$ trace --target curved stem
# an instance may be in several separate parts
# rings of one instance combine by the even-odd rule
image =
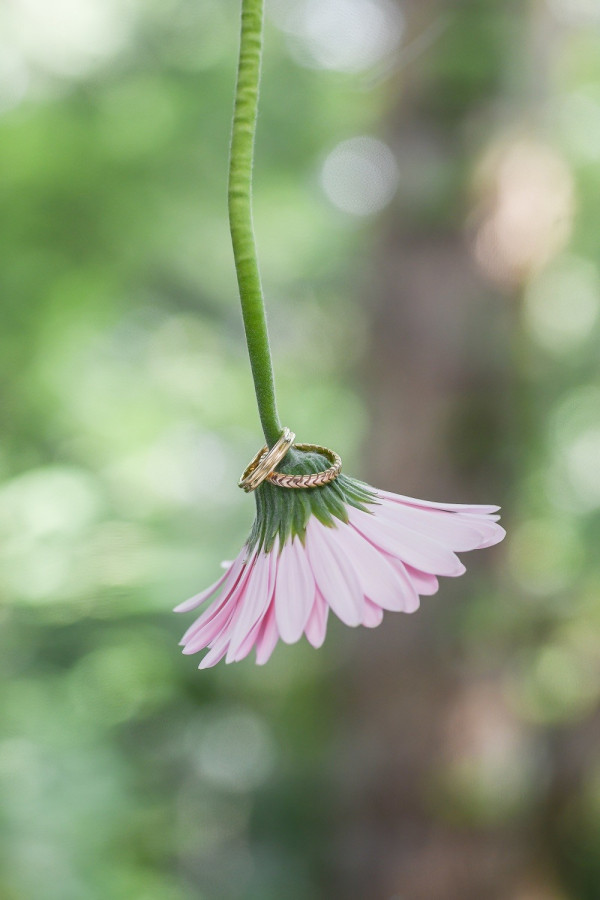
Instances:
[[[252,212],[252,173],[262,50],[263,12],[263,0],[242,0],[241,38],[230,155],[228,195],[229,221],[245,331],[260,419],[266,441],[269,447],[277,441],[282,431],[276,406],[274,380],[265,311],[253,229]]]

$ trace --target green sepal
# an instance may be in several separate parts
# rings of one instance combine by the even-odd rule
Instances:
[[[270,552],[278,535],[280,547],[287,541],[297,536],[304,543],[307,523],[313,515],[326,527],[334,527],[336,521],[348,522],[347,506],[351,506],[369,512],[369,506],[377,502],[376,492],[369,485],[342,474],[325,486],[301,489],[280,487],[265,480],[254,492],[257,509],[256,517],[248,541],[249,550]],[[300,475],[318,473],[328,468],[330,463],[324,455],[292,448],[277,470],[286,474]]]

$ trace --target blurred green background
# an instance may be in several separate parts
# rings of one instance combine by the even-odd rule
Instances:
[[[507,543],[467,561],[469,574],[425,601],[416,617],[389,616],[374,633],[331,624],[324,649],[280,646],[266,669],[247,661],[202,672],[176,646],[191,618],[174,616],[170,608],[216,578],[220,560],[235,556],[253,521],[253,502],[235,487],[240,472],[261,442],[240,318],[226,219],[226,171],[240,4],[230,0],[8,0],[0,9],[0,377],[2,382],[0,468],[0,900],[330,900],[596,900],[600,895],[600,374],[598,364],[600,290],[600,10],[597,0],[270,0],[255,183],[255,214],[283,420],[304,440],[332,445],[343,455],[346,470],[391,490],[441,500],[504,503]]]

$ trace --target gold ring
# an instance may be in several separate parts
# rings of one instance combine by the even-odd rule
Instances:
[[[254,490],[270,475],[285,456],[295,440],[295,434],[285,427],[283,432],[276,444],[269,450],[267,446],[261,448],[243,472],[238,484],[246,493]]]
[[[271,471],[267,478],[272,483],[284,488],[310,488],[322,486],[331,482],[340,474],[342,467],[342,461],[340,456],[332,450],[318,445],[308,444],[297,444],[293,446],[301,450],[315,452],[325,456],[332,464],[329,468],[321,472],[304,475],[288,475],[279,472]]]

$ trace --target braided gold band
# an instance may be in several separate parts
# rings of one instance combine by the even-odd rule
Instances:
[[[238,484],[245,492],[253,491],[270,475],[285,456],[295,440],[295,434],[287,428],[284,428],[282,435],[270,451],[266,446],[261,448],[243,472]]]
[[[342,467],[342,461],[338,454],[323,446],[311,444],[294,444],[299,450],[315,452],[325,456],[332,464],[329,468],[321,472],[303,475],[290,475],[274,471],[294,443],[295,435],[290,429],[285,428],[278,442],[269,451],[266,446],[261,448],[243,472],[238,484],[245,492],[250,492],[256,489],[265,479],[280,487],[300,489],[318,487],[330,483],[340,474]]]
[[[340,474],[342,467],[342,461],[340,456],[332,450],[318,445],[301,443],[293,445],[301,450],[315,452],[325,456],[332,464],[329,468],[321,472],[304,475],[287,475],[273,470],[268,476],[268,480],[272,483],[284,488],[310,488],[322,486],[331,482]]]

